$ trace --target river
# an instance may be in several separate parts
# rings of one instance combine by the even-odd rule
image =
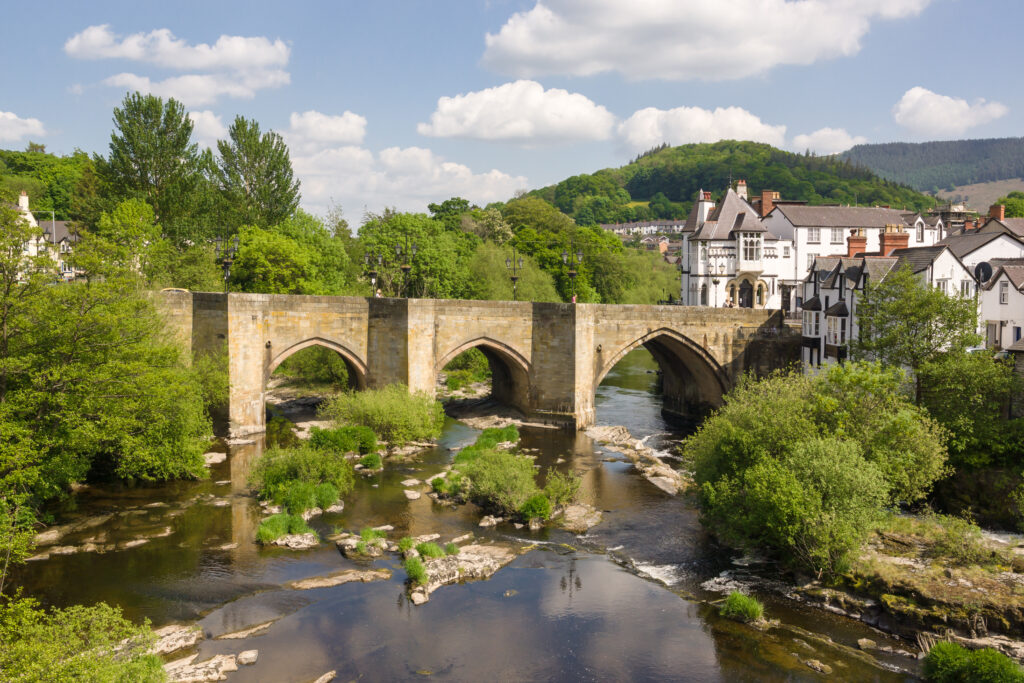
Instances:
[[[261,442],[229,447],[227,460],[212,467],[210,480],[148,487],[90,488],[80,493],[62,520],[95,519],[95,526],[69,534],[63,545],[120,544],[123,549],[103,553],[79,552],[31,562],[14,576],[29,593],[47,604],[64,605],[104,600],[121,606],[131,619],[149,618],[154,625],[198,621],[209,637],[198,645],[199,659],[258,648],[259,661],[228,676],[230,681],[310,681],[329,670],[337,670],[339,680],[572,680],[785,681],[822,679],[805,661],[825,662],[841,680],[905,680],[917,671],[917,662],[895,654],[878,660],[855,650],[858,637],[897,647],[901,644],[860,623],[765,594],[766,615],[780,623],[762,631],[721,618],[709,603],[724,596],[701,589],[701,583],[732,567],[733,556],[717,548],[703,532],[691,498],[665,494],[637,474],[622,456],[604,449],[583,434],[543,429],[522,429],[522,447],[537,449],[538,464],[583,471],[583,498],[605,512],[603,522],[581,537],[556,529],[538,531],[478,528],[479,512],[470,505],[452,510],[425,497],[408,502],[399,481],[435,474],[452,459],[449,449],[473,442],[478,431],[449,419],[437,446],[407,465],[390,466],[378,475],[360,478],[342,513],[322,516],[311,523],[322,534],[384,524],[394,525],[393,537],[440,532],[443,541],[471,531],[480,539],[518,540],[535,547],[486,581],[441,587],[425,605],[414,606],[404,597],[404,571],[394,555],[359,564],[343,558],[331,542],[309,551],[261,548],[252,541],[261,510],[246,490],[247,471],[264,446]],[[623,426],[656,448],[668,448],[681,436],[661,419],[654,360],[643,349],[627,356],[609,374],[596,394],[598,423]],[[370,565],[394,570],[391,580],[301,591],[284,589],[285,582]],[[273,621],[264,634],[241,640],[216,640],[216,636]]]

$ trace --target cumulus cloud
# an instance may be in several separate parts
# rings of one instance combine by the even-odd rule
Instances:
[[[609,138],[616,119],[605,107],[598,105],[583,95],[553,88],[547,90],[539,83],[529,80],[519,80],[483,90],[439,99],[429,123],[419,123],[417,129],[419,133],[426,136],[517,142],[528,145],[555,141],[604,140]]]
[[[191,45],[175,36],[167,29],[121,36],[113,33],[108,24],[89,27],[68,39],[63,48],[69,56],[80,59],[123,59],[181,71],[201,71],[157,80],[135,72],[122,72],[104,79],[102,84],[176,99],[189,106],[207,106],[223,96],[250,100],[262,89],[281,87],[290,83],[290,74],[285,70],[291,50],[282,40],[272,41],[265,37],[221,36],[213,45],[203,44]]]
[[[113,32],[108,24],[91,26],[67,40],[63,48],[69,56],[80,59],[105,59],[118,58],[151,63],[161,66],[181,70],[245,70],[286,66],[291,49],[280,39],[272,41],[264,37],[222,36],[213,45],[205,44],[189,45],[186,41],[176,38],[169,29],[157,29],[147,33],[137,33],[122,37]]]
[[[980,98],[972,104],[961,98],[952,97],[935,93],[919,86],[907,90],[894,107],[893,114],[895,121],[914,133],[921,135],[960,135],[970,128],[988,123],[1008,114],[1009,108],[998,102],[987,102]]]
[[[460,196],[482,205],[492,201],[509,199],[516,190],[527,187],[526,177],[513,176],[495,169],[478,174],[463,164],[448,161],[427,149],[416,147],[384,149],[377,154],[357,146],[341,146],[293,156],[295,172],[302,182],[303,204],[311,210],[322,212],[332,200],[338,200],[349,212],[365,210],[379,211],[386,207],[395,207],[401,210],[423,211],[428,203],[452,196]]]
[[[765,124],[759,117],[740,107],[717,108],[713,110],[686,106],[667,110],[662,110],[649,107],[636,112],[618,126],[618,133],[626,147],[634,152],[649,149],[664,142],[674,145],[693,143],[709,143],[724,139],[748,140],[782,146],[785,138],[786,126]]]
[[[331,115],[312,110],[303,113],[293,112],[290,117],[290,126],[285,136],[291,148],[310,151],[332,145],[361,144],[365,136],[367,120],[362,116],[346,110],[342,115]]]
[[[867,143],[867,138],[860,136],[854,136],[848,133],[845,129],[825,127],[808,134],[795,135],[790,148],[800,152],[810,149],[814,153],[827,155],[836,154],[845,151],[856,145]]]
[[[715,3],[699,0],[539,0],[532,9],[513,14],[496,34],[486,34],[483,64],[499,72],[523,78],[555,74],[584,76],[613,71],[632,79],[719,80],[740,78],[762,73],[780,65],[806,65],[821,60],[857,54],[873,20],[905,18],[920,13],[932,0],[733,0]]]
[[[46,133],[44,125],[38,118],[22,118],[11,112],[0,111],[0,141],[15,141],[29,137],[44,137]]]
[[[216,149],[216,142],[221,139],[226,139],[228,132],[220,117],[210,110],[189,112],[188,115],[193,124],[193,136],[201,147]]]

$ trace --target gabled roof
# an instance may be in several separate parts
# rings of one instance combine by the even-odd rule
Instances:
[[[699,202],[695,201],[692,206],[687,218],[682,229],[682,232],[693,232],[697,230],[698,226],[697,215],[698,217]]]
[[[982,289],[987,290],[991,290],[1004,273],[1013,286],[1018,290],[1024,289],[1024,266],[1020,265],[1001,265],[987,282],[982,285]]]
[[[825,312],[825,317],[844,317],[849,315],[849,311],[844,300],[840,300],[828,308]]]
[[[808,311],[820,311],[822,306],[819,297],[815,296],[803,302],[801,309]]]
[[[720,204],[712,210],[707,219],[694,237],[700,240],[729,240],[733,232],[741,229],[746,232],[765,231],[760,222],[760,217],[746,201],[739,197],[733,189],[729,188]]]
[[[780,211],[795,227],[803,227],[884,228],[887,224],[909,225],[904,219],[904,212],[900,210],[871,207],[822,206],[777,205],[774,210]]]
[[[892,250],[891,256],[895,256],[898,260],[896,265],[896,269],[902,268],[905,265],[909,265],[915,274],[926,270],[942,252],[949,248],[945,245],[931,245],[933,246],[916,247]]]
[[[42,231],[47,242],[54,242],[59,243],[65,240],[73,243],[78,241],[79,237],[77,232],[68,221],[44,221],[39,223],[39,226]],[[51,228],[57,237],[51,235]]]
[[[1006,232],[1018,237],[1024,237],[1024,218],[1009,218],[999,219],[991,218],[979,229],[988,232]]]
[[[862,275],[866,275],[869,280],[873,282],[879,282],[893,269],[898,261],[898,259],[891,256],[887,257],[877,257],[865,258],[862,270]]]
[[[993,231],[985,233],[961,233],[948,236],[938,242],[937,245],[946,245],[957,257],[962,258],[983,246],[999,238],[1003,235],[1009,233]],[[1011,233],[1010,238],[1016,238]]]

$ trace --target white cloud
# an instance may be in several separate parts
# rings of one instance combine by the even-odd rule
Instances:
[[[204,106],[212,104],[221,96],[228,96],[241,99],[252,99],[258,90],[283,86],[290,82],[290,74],[282,70],[263,70],[253,72],[214,74],[191,74],[168,78],[161,81],[153,81],[148,77],[130,73],[122,73],[109,77],[103,81],[105,85],[124,88],[130,91],[137,91],[164,97],[172,97],[188,106]]]
[[[553,74],[584,76],[613,71],[632,79],[723,80],[757,75],[782,64],[807,65],[820,60],[856,54],[875,19],[895,19],[919,14],[932,0],[731,0],[722,3],[697,0],[538,0],[533,9],[513,14],[496,34],[486,34],[483,64],[499,72],[525,78]]]
[[[527,187],[527,178],[520,176],[513,176],[497,170],[477,174],[465,165],[447,161],[427,149],[417,147],[384,149],[378,155],[358,146],[342,146],[323,150],[310,154],[292,156],[295,171],[302,183],[303,204],[310,210],[321,213],[333,199],[340,202],[350,214],[364,210],[379,211],[386,207],[395,207],[401,210],[424,211],[428,203],[454,196],[461,196],[481,205],[494,201],[509,199],[516,190]]]
[[[616,119],[605,107],[598,105],[583,95],[560,89],[545,90],[541,84],[531,80],[519,80],[483,90],[450,97],[441,97],[429,123],[419,123],[417,129],[419,133],[427,136],[509,141],[531,144],[556,141],[587,140],[604,140],[609,138]]]
[[[919,86],[907,90],[892,111],[895,121],[914,133],[921,135],[960,135],[970,128],[988,123],[1008,114],[1009,108],[998,102],[987,102],[983,99],[978,99],[972,104],[961,98],[952,97],[935,93]]]
[[[618,126],[618,132],[626,147],[632,151],[642,151],[666,142],[672,145],[692,143],[709,143],[724,139],[748,140],[762,142],[781,147],[784,143],[786,126],[765,124],[760,118],[746,110],[738,107],[717,108],[713,110],[685,106],[663,111],[652,107],[639,110]]]
[[[311,110],[302,113],[293,112],[290,117],[290,127],[285,136],[290,148],[310,151],[332,145],[344,144],[361,144],[365,136],[367,120],[362,116],[346,110],[342,115],[331,115]]]
[[[215,44],[190,45],[174,36],[169,29],[157,29],[147,33],[137,33],[122,37],[112,32],[108,24],[91,26],[67,40],[63,48],[69,56],[80,59],[105,59],[118,58],[152,63],[160,66],[181,70],[249,70],[261,68],[282,67],[288,63],[290,48],[280,39],[272,41],[264,37],[220,36]]]
[[[202,147],[207,147],[216,150],[216,142],[221,139],[226,139],[228,132],[220,117],[210,110],[188,112],[189,117],[193,123],[193,135],[198,144]]]
[[[147,33],[138,33],[123,37],[113,33],[108,24],[89,27],[66,41],[64,49],[69,56],[80,59],[124,59],[179,71],[202,71],[161,79],[133,72],[118,73],[103,80],[103,84],[176,99],[189,106],[207,106],[223,96],[251,100],[259,90],[281,87],[290,83],[290,74],[284,68],[289,61],[290,49],[281,39],[272,41],[264,37],[222,36],[213,44],[191,45],[175,36],[167,29],[157,29]]]
[[[801,152],[808,149],[815,153],[829,155],[846,151],[855,145],[867,143],[867,138],[860,136],[852,136],[845,129],[825,127],[808,134],[795,135],[790,147],[796,151]]]
[[[22,118],[11,112],[0,111],[0,141],[15,141],[29,137],[44,137],[46,133],[43,123],[35,118]]]

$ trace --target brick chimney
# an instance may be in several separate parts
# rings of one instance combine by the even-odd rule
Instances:
[[[22,190],[19,197],[18,204],[19,208],[23,211],[29,211],[29,199],[26,191]]]
[[[1005,205],[999,204],[995,204],[990,206],[988,217],[1001,221],[1005,219]]]
[[[850,230],[848,238],[848,257],[852,258],[867,251],[867,239],[862,230],[854,228]]]
[[[748,195],[747,184],[745,180],[741,179],[737,182],[735,191],[740,198],[746,200],[748,199]]]
[[[909,243],[909,234],[903,231],[902,227],[896,224],[887,224],[883,232],[880,237],[880,250],[882,256],[889,256],[894,250],[899,249],[907,248]]]
[[[711,192],[700,190],[698,195],[697,212],[697,220],[699,225],[706,221],[708,216],[715,206],[714,202],[711,199]]]
[[[761,217],[765,217],[771,212],[774,207],[774,201],[779,199],[779,193],[768,190],[762,190],[760,204],[760,213]]]

